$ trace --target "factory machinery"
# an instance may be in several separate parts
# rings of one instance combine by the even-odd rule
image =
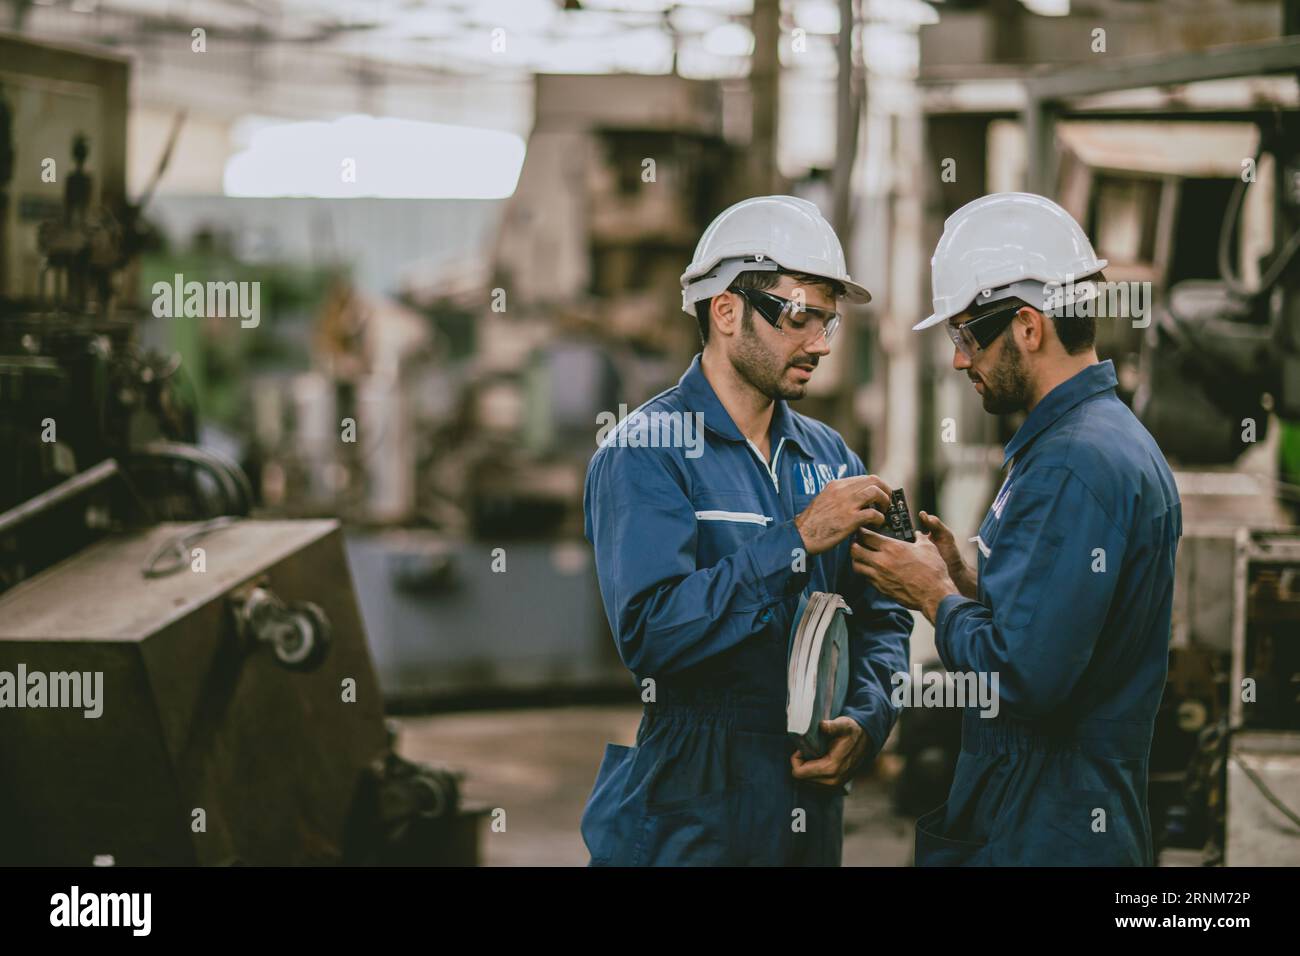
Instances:
[[[153,186],[134,204],[125,194],[128,63],[115,57],[0,36],[0,595],[0,841],[0,864],[462,864],[476,861],[478,817],[460,806],[456,774],[405,761],[393,749],[337,522],[330,520],[255,520],[250,483],[237,464],[195,445],[196,417],[180,361],[139,347],[136,257],[151,241],[142,213]]]

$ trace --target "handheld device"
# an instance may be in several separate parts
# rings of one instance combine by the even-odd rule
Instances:
[[[882,534],[901,540],[909,542],[915,542],[915,534],[914,529],[907,506],[903,489],[896,489],[892,492],[890,505],[885,515],[885,523],[877,531]]]

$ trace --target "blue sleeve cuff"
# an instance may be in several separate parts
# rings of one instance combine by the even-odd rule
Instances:
[[[749,550],[753,579],[756,583],[757,597],[766,605],[778,603],[800,592],[808,583],[810,576],[808,569],[810,558],[793,518],[769,529],[752,542]],[[793,568],[802,551],[802,572]]]
[[[935,619],[935,643],[941,661],[948,670],[961,670],[959,662],[952,661],[949,638],[953,617],[963,605],[984,606],[979,602],[965,597],[959,594],[950,594],[941,599],[937,607]]]
[[[845,706],[841,715],[852,717],[862,728],[867,740],[866,748],[861,759],[863,763],[869,763],[877,757],[886,741],[894,723],[894,713],[892,707],[878,707],[873,713],[863,708]]]

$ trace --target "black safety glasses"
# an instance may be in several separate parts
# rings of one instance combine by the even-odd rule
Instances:
[[[954,345],[965,354],[968,359],[973,359],[977,353],[992,344],[1004,331],[1024,304],[1018,303],[997,309],[970,319],[964,323],[955,326],[950,323],[945,323],[948,334]]]
[[[840,325],[841,317],[836,311],[806,306],[796,300],[783,298],[764,291],[748,288],[730,287],[728,291],[740,295],[771,325],[784,335],[803,343],[808,343],[823,335],[828,343]]]

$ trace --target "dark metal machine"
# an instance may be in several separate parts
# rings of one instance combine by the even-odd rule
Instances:
[[[239,466],[195,444],[196,417],[179,358],[146,352],[137,345],[134,255],[149,239],[140,204],[127,202],[125,186],[126,60],[40,44],[0,34],[0,780],[0,864],[464,864],[476,861],[476,818],[461,811],[456,774],[404,761],[393,749],[337,522],[252,520],[253,494]]]
[[[386,748],[381,702],[350,587],[321,588],[321,582],[348,583],[338,526],[330,521],[238,521],[191,543],[184,566],[167,576],[147,577],[156,552],[185,534],[187,526],[169,523],[108,537],[0,596],[0,672],[62,673],[103,674],[94,717],[81,708],[25,707],[1,710],[0,763],[11,783],[0,797],[0,856],[7,862],[89,865],[96,856],[110,855],[118,864],[255,863],[342,863],[343,834],[354,792],[368,763]],[[276,606],[309,597],[309,612],[272,621]]]
[[[1300,243],[1300,116],[1292,111],[1234,116],[1256,122],[1260,130],[1259,151],[1234,188],[1217,241],[1218,281],[1188,281],[1170,289],[1167,302],[1147,332],[1142,382],[1134,401],[1135,410],[1166,452],[1189,464],[1231,463],[1263,436],[1272,410],[1281,419],[1300,420],[1300,272],[1293,260]],[[1290,3],[1287,10],[1289,35],[1277,40],[1115,65],[1105,71],[1078,67],[1045,74],[1027,81],[1027,123],[1030,190],[1050,195],[1056,185],[1056,123],[1073,114],[1071,104],[1089,96],[1132,89],[1273,74],[1300,74],[1300,5]],[[1244,193],[1262,156],[1273,156],[1274,248],[1257,284],[1244,284],[1230,253]],[[1242,442],[1243,418],[1256,424],[1252,440]],[[1196,113],[1182,109],[1164,118],[1196,119]]]

